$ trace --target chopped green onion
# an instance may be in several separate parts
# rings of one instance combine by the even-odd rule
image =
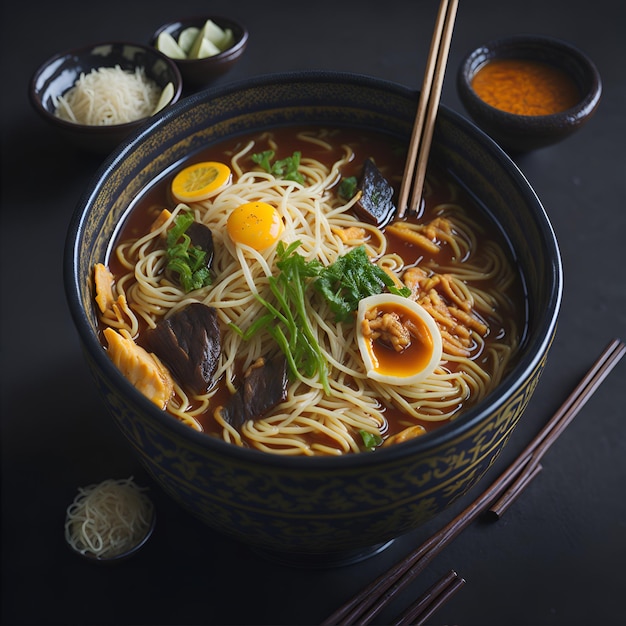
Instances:
[[[373,450],[378,446],[382,444],[383,440],[380,435],[363,430],[358,430],[362,438],[364,446],[367,450]]]

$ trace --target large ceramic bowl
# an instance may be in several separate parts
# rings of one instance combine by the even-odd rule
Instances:
[[[276,125],[314,123],[348,125],[380,130],[409,139],[418,95],[405,87],[367,77],[332,73],[303,73],[263,77],[202,92],[176,104],[107,159],[79,203],[68,234],[65,262],[66,295],[88,364],[110,414],[152,476],[171,497],[213,529],[285,561],[337,563],[360,558],[438,514],[473,486],[490,466],[516,426],[538,382],[554,335],[562,288],[562,272],[558,246],[543,207],[521,172],[496,144],[468,121],[443,107],[439,111],[431,158],[450,170],[470,190],[507,235],[528,287],[528,329],[516,366],[488,398],[450,424],[420,438],[379,451],[339,457],[290,458],[237,447],[192,430],[156,407],[127,381],[109,359],[99,342],[91,278],[93,264],[104,261],[109,243],[130,203],[151,181],[194,152],[226,137]]]

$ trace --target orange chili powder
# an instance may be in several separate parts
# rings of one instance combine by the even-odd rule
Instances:
[[[573,80],[562,71],[550,65],[534,61],[518,59],[496,59],[489,62],[479,69],[472,81],[472,87],[482,100],[494,107],[507,112],[528,116],[547,115],[563,111],[575,105],[580,100],[580,94]]]

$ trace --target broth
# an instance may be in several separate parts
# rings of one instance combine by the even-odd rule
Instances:
[[[384,441],[412,426],[421,425],[426,433],[455,418],[490,392],[511,366],[525,326],[522,281],[512,263],[503,238],[472,199],[446,171],[432,164],[427,174],[424,202],[419,215],[402,218],[408,224],[432,229],[439,250],[435,254],[382,227],[385,250],[379,261],[389,268],[400,259],[400,267],[392,271],[400,277],[417,276],[413,289],[438,316],[436,303],[443,299],[453,317],[438,322],[443,331],[450,335],[435,382],[413,392],[409,399],[401,397],[405,390],[379,388],[378,392],[362,394],[364,382],[331,365],[329,374],[343,380],[346,389],[371,400],[365,410],[364,427],[360,429],[349,408],[347,421],[336,426],[330,414],[344,410],[327,396],[297,424],[290,421],[288,408],[281,422],[270,413],[249,431],[229,429],[214,416],[215,407],[225,404],[241,383],[242,371],[250,365],[250,355],[232,356],[228,375],[224,369],[207,394],[197,396],[187,393],[183,401],[175,400],[184,409],[169,411],[181,420],[181,413],[192,416],[191,425],[211,436],[219,437],[236,444],[284,454],[337,454],[364,449],[358,434],[362,429],[376,431]],[[260,171],[250,155],[273,148],[276,160],[288,158],[299,150],[305,172],[311,159],[328,169],[328,180],[318,193],[335,197],[341,180],[359,176],[365,159],[371,158],[395,190],[399,189],[406,153],[406,145],[381,133],[351,129],[287,128],[242,136],[206,148],[176,168],[175,172],[158,181],[137,198],[117,236],[113,249],[144,236],[164,207],[173,212],[177,204],[170,192],[171,179],[182,167],[192,162],[209,161],[228,163],[252,140],[255,147],[236,160],[243,172]],[[112,253],[106,263],[119,290],[122,278],[128,271],[125,255]],[[456,348],[457,333],[464,317],[463,304],[471,323],[465,331],[469,337],[462,348]],[[177,299],[198,299],[210,305],[212,285]],[[271,431],[283,429],[298,441],[298,445],[283,444],[280,437],[274,446]],[[138,315],[133,339],[142,346],[146,320]],[[316,414],[327,415],[324,428],[316,431],[309,426]],[[216,207],[221,194],[193,208],[203,215],[206,207]],[[223,232],[214,231],[217,246],[226,245]],[[123,279],[130,308],[134,307],[128,286],[132,279]],[[300,406],[309,397],[297,382]],[[374,246],[375,235],[368,231],[363,241]],[[467,352],[466,357],[452,353],[453,349]],[[341,165],[333,176],[332,167],[340,161]],[[349,145],[350,159],[342,163]],[[167,309],[153,315],[157,321]],[[352,330],[345,330],[342,336],[351,337]],[[328,341],[327,352],[332,352],[332,340]],[[278,204],[282,194],[269,201]],[[347,371],[356,366],[351,362],[346,364]],[[348,443],[341,441],[345,429]],[[103,316],[102,328],[110,323]],[[239,177],[234,172],[233,185]],[[219,322],[224,333],[226,324]],[[485,336],[478,336],[485,327]]]

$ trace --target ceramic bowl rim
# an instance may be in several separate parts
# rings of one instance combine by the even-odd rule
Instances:
[[[512,130],[519,126],[522,130],[528,130],[530,123],[537,131],[546,130],[565,123],[575,124],[592,115],[599,103],[602,91],[602,82],[600,74],[595,64],[587,54],[573,44],[555,37],[543,35],[519,34],[491,40],[478,46],[464,56],[459,66],[457,81],[464,91],[464,95],[472,100],[475,106],[482,109],[492,120],[492,124],[507,126]],[[556,51],[562,55],[568,55],[585,74],[588,85],[587,91],[573,107],[553,114],[525,116],[503,111],[485,102],[472,88],[471,81],[478,69],[488,61],[495,58],[513,56],[516,49],[522,50],[529,45],[542,46],[548,51]],[[532,58],[533,55],[522,54],[523,58]]]
[[[417,93],[404,85],[371,76],[348,72],[307,70],[261,75],[207,89],[190,96],[157,115],[107,157],[98,170],[79,201],[68,228],[64,256],[64,283],[72,317],[83,346],[107,376],[118,381],[125,395],[130,394],[141,409],[155,419],[159,425],[191,443],[197,448],[235,459],[240,462],[301,471],[338,470],[372,464],[382,466],[444,445],[464,434],[500,408],[531,375],[547,352],[555,332],[562,294],[563,282],[561,257],[554,231],[543,206],[526,178],[512,160],[491,138],[468,119],[441,104],[440,109],[495,158],[501,160],[514,181],[522,187],[524,197],[535,206],[544,227],[542,231],[550,248],[547,263],[553,278],[546,309],[551,313],[542,318],[535,332],[536,337],[527,346],[516,365],[490,395],[487,408],[484,400],[455,420],[422,437],[371,453],[348,454],[335,457],[325,456],[301,457],[284,456],[236,446],[192,429],[161,410],[126,380],[104,351],[81,304],[80,294],[84,286],[78,284],[74,270],[80,252],[75,245],[82,232],[86,211],[98,193],[103,180],[130,153],[155,130],[202,102],[240,90],[280,83],[291,84],[295,81],[344,83],[387,90],[395,95],[417,99]]]
[[[28,91],[30,101],[38,114],[48,121],[61,128],[77,132],[92,133],[96,135],[106,135],[112,133],[130,132],[147,122],[152,117],[146,117],[120,124],[108,125],[89,125],[76,123],[59,118],[44,106],[40,96],[41,90],[37,89],[37,82],[44,72],[54,64],[68,57],[83,55],[96,48],[107,46],[132,46],[143,50],[158,57],[166,63],[174,78],[174,94],[170,102],[166,105],[166,109],[174,105],[181,99],[183,88],[183,80],[180,71],[173,60],[153,47],[143,43],[121,40],[106,40],[62,50],[49,57],[39,65],[33,73],[29,82]]]

